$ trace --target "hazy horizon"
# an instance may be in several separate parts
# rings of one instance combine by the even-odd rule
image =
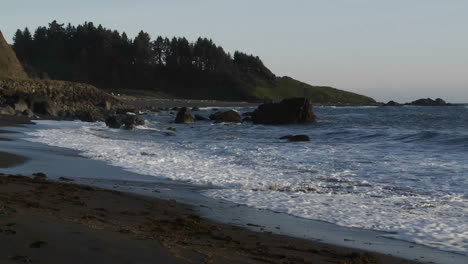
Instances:
[[[244,0],[226,3],[214,0],[169,2],[144,0],[136,3],[121,0],[113,1],[84,1],[66,3],[56,0],[48,0],[32,3],[22,0],[9,3],[5,3],[0,11],[0,29],[10,44],[16,29],[27,27],[32,31],[39,26],[44,26],[53,20],[76,25],[88,21],[127,33],[132,38],[141,30],[148,32],[153,38],[158,35],[169,36],[184,36],[193,41],[200,36],[210,38],[231,53],[237,50],[259,56],[274,73],[280,76],[286,75],[314,85],[325,85],[370,96],[379,101],[397,100],[402,103],[428,97],[439,97],[454,103],[468,102],[468,36],[465,29],[468,24],[468,1],[455,0],[448,2],[434,0],[394,1],[357,0],[347,4],[337,0],[304,1],[258,1],[254,3]]]

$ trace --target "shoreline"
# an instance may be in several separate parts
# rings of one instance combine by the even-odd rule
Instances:
[[[140,190],[135,191],[138,187],[139,183],[135,182],[133,185],[128,182],[127,179],[123,179],[120,185],[113,181],[106,180],[105,177],[102,179],[83,179],[83,181],[76,180],[77,184],[82,182],[88,185],[100,186],[99,185],[107,187],[107,189],[116,189],[120,191],[137,193],[139,192],[144,194],[143,191],[146,187],[140,186]],[[160,199],[162,196],[164,200],[176,199],[178,203],[180,202],[184,203],[183,198],[181,201],[180,197],[174,196],[171,199],[171,194],[168,193],[175,191],[174,190],[171,182],[168,182],[166,186],[163,184],[155,184],[147,187],[149,194],[148,196],[151,196],[151,199]],[[317,247],[325,245],[332,248],[332,251],[338,250],[336,252],[343,250],[345,250],[348,252],[359,252],[359,256],[363,251],[355,249],[351,249],[351,248],[346,246],[340,245],[335,246],[324,243],[320,240],[319,242],[310,240],[306,240],[307,242],[302,241],[301,243],[308,243],[306,244],[312,243],[313,247]],[[276,232],[279,230],[269,230],[271,229],[275,229],[275,225],[278,223],[269,223],[272,224],[268,227],[262,227],[256,224],[248,225],[243,224],[244,227],[258,231],[269,232]],[[197,210],[196,214],[200,214],[203,218],[211,213],[210,219],[217,218],[216,213],[219,219],[219,212],[217,213],[209,212],[214,210],[208,208],[210,205],[202,208],[203,202]],[[377,257],[382,259],[382,261],[377,263],[417,263],[417,262],[410,261],[399,259],[393,258],[390,262],[386,259],[389,257],[381,254],[371,253]],[[350,245],[356,243],[352,241],[352,237],[350,237],[349,241],[342,241],[341,244],[348,244]],[[257,211],[260,216],[266,212],[261,212],[261,210],[249,208],[249,212]],[[269,218],[277,217],[275,212],[270,212]],[[151,193],[154,191],[148,190],[153,187],[161,193]],[[286,236],[281,238],[284,240],[293,239],[298,239]],[[140,184],[145,181],[144,176],[140,179],[134,179],[137,181],[140,180]],[[72,176],[65,173],[59,173],[55,176],[61,175],[66,176]],[[341,256],[341,261],[347,261],[346,256]],[[238,206],[239,210],[248,210],[241,206]],[[31,158],[31,163],[34,163],[34,154]],[[111,173],[121,169],[116,168],[111,171]],[[319,262],[322,263],[341,263],[339,262]],[[57,156],[63,156],[63,153],[57,153]],[[96,170],[96,173],[104,173],[100,170]],[[231,223],[238,227],[240,223]],[[127,174],[132,174],[127,172],[123,171],[120,173]],[[312,226],[310,231],[314,232],[314,226]],[[320,232],[330,232],[330,230],[323,230]],[[167,190],[167,185],[170,191],[164,191],[165,187]],[[227,203],[226,207],[234,206]],[[70,153],[70,156],[76,155],[76,153]],[[190,200],[192,198],[187,196],[186,200]],[[39,170],[42,166],[36,166]],[[189,186],[188,186],[187,189],[194,188]],[[225,212],[223,209],[217,211]],[[350,263],[361,263],[359,262],[348,262]],[[134,195],[132,194],[125,194],[125,196],[130,195]],[[94,162],[90,162],[88,159],[88,163],[96,163]],[[10,169],[10,171],[15,171],[15,169]],[[374,234],[372,232],[368,234],[373,234],[374,236],[377,232]],[[327,228],[331,228],[332,224],[328,224],[331,226]],[[88,171],[92,171],[92,169],[88,169]],[[290,220],[290,218],[286,217],[286,219]],[[313,222],[305,220],[303,221],[309,222]],[[288,231],[284,231],[284,233],[288,233]],[[387,239],[387,241],[391,241],[391,239]],[[195,206],[192,203],[191,207]],[[249,232],[258,233],[251,231],[247,231]],[[165,198],[163,194],[167,195]],[[283,217],[281,214],[279,218]],[[284,229],[282,226],[281,228],[283,231]],[[416,246],[415,250],[419,247]],[[31,174],[33,172],[29,170]],[[410,242],[405,244],[411,244]],[[438,263],[444,263],[443,261]],[[53,147],[49,149],[54,149]],[[22,174],[27,174],[23,172]],[[393,255],[398,255],[397,253]],[[426,257],[427,262],[428,257]],[[424,260],[423,258],[419,260]],[[104,165],[108,167],[108,165]],[[44,158],[47,159],[47,157]],[[156,198],[155,195],[153,195],[156,194]],[[208,198],[205,199],[208,200]],[[229,218],[229,212],[228,215]],[[222,203],[224,202],[219,202]],[[229,219],[228,222],[229,224]],[[221,221],[224,222],[226,221]],[[362,262],[365,263],[367,262]],[[374,262],[369,262],[372,263]],[[459,262],[462,263],[464,262]]]

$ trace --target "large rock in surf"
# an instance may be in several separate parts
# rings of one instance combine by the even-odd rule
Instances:
[[[177,114],[175,119],[175,123],[194,123],[195,121],[194,117],[192,116],[191,112],[188,108],[184,107],[180,108]]]
[[[255,124],[289,124],[308,123],[316,121],[316,117],[313,112],[313,108],[311,103],[309,99],[305,98],[291,98],[289,99],[285,99],[278,103],[268,103],[260,105],[252,114],[252,122]]]
[[[117,129],[123,127],[126,129],[132,129],[136,126],[144,125],[145,121],[134,114],[126,113],[128,114],[121,114],[109,115],[105,120],[105,122],[108,127]]]
[[[236,111],[232,110],[227,110],[229,111],[224,111],[222,112],[220,111],[210,115],[209,118],[217,123],[241,123],[242,121],[241,115]]]

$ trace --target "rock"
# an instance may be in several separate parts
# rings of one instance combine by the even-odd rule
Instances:
[[[94,111],[88,111],[82,110],[84,111],[77,111],[75,114],[76,118],[84,122],[99,122],[104,120],[104,117],[102,112]]]
[[[192,107],[191,111],[193,112],[198,111],[200,111],[200,108],[196,106]]]
[[[22,114],[23,116],[27,116],[29,118],[33,118],[35,116],[33,112],[29,109],[27,109],[23,111]]]
[[[115,129],[119,129],[123,124],[122,123],[116,115],[111,115],[113,116],[109,116],[105,119],[105,123],[107,127]]]
[[[389,102],[383,105],[384,106],[400,106],[402,105],[394,101],[389,101]]]
[[[253,115],[254,112],[246,112],[241,115],[243,116],[249,116],[249,117]]]
[[[58,116],[58,111],[56,107],[48,100],[45,100],[41,101],[36,101],[32,103],[32,111],[37,114],[43,115]]]
[[[174,131],[174,132],[178,130],[177,129],[173,127],[168,127],[167,130]]]
[[[249,116],[245,117],[242,119],[242,122],[252,122],[252,118]]]
[[[190,111],[190,110],[185,107],[182,107],[178,112],[175,119],[175,123],[194,123],[195,121],[195,120]]]
[[[63,181],[70,182],[75,180],[69,178],[63,177],[59,177],[58,180]]]
[[[7,105],[5,106],[0,106],[0,115],[9,115],[7,116],[15,115],[16,113],[16,112],[11,106]]]
[[[132,129],[136,126],[140,126],[145,124],[144,120],[139,118],[137,115],[128,113],[129,114],[120,114],[112,115],[108,116],[105,120],[106,125],[110,128],[118,129],[119,128],[123,127],[126,129]]]
[[[104,101],[100,103],[97,106],[101,108],[102,108],[107,111],[111,110],[112,106],[112,103],[108,101]]]
[[[170,110],[177,111],[179,110],[179,107],[174,107]]]
[[[310,137],[306,135],[289,135],[279,138],[282,139],[286,139],[290,141],[291,142],[297,142],[306,141],[310,141]]]
[[[34,179],[37,180],[45,180],[47,177],[48,176],[44,173],[40,172],[36,173],[33,173]]]
[[[427,99],[419,99],[410,103],[409,104],[409,105],[422,106],[445,106],[452,105],[445,102],[445,101],[439,98],[438,98],[435,100],[434,100],[430,98],[425,98]]]
[[[211,115],[210,116],[209,118],[217,123],[241,123],[242,121],[240,114],[236,111],[232,110],[228,110],[228,111],[221,112],[217,112]]]
[[[198,114],[195,114],[195,120],[200,121],[206,121],[210,120],[210,119]]]
[[[254,124],[287,124],[308,123],[316,121],[316,117],[313,112],[312,106],[310,102],[307,98],[289,98],[291,99],[286,99],[278,103],[269,103],[260,105],[252,114],[252,120]]]
[[[22,99],[21,99],[13,105],[13,107],[15,110],[16,111],[21,112],[21,113],[27,110],[29,110],[29,106],[27,102]]]

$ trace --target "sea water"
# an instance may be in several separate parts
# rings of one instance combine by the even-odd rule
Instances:
[[[463,254],[468,255],[468,108],[463,106],[445,107],[406,107],[316,107],[315,112],[319,119],[315,124],[277,126],[245,124],[215,124],[205,121],[189,124],[173,124],[174,113],[166,112],[152,113],[142,116],[148,123],[134,130],[109,129],[102,123],[89,123],[66,121],[38,121],[38,130],[28,133],[28,140],[79,150],[84,156],[106,162],[133,172],[205,186],[203,195],[259,208],[282,212],[300,217],[321,220],[341,225],[388,232],[388,236]],[[310,136],[311,142],[287,142],[278,138],[291,134],[304,134]],[[205,107],[196,114],[207,116],[215,110]],[[242,112],[253,111],[248,108],[238,108]],[[175,132],[166,128],[176,128]]]

